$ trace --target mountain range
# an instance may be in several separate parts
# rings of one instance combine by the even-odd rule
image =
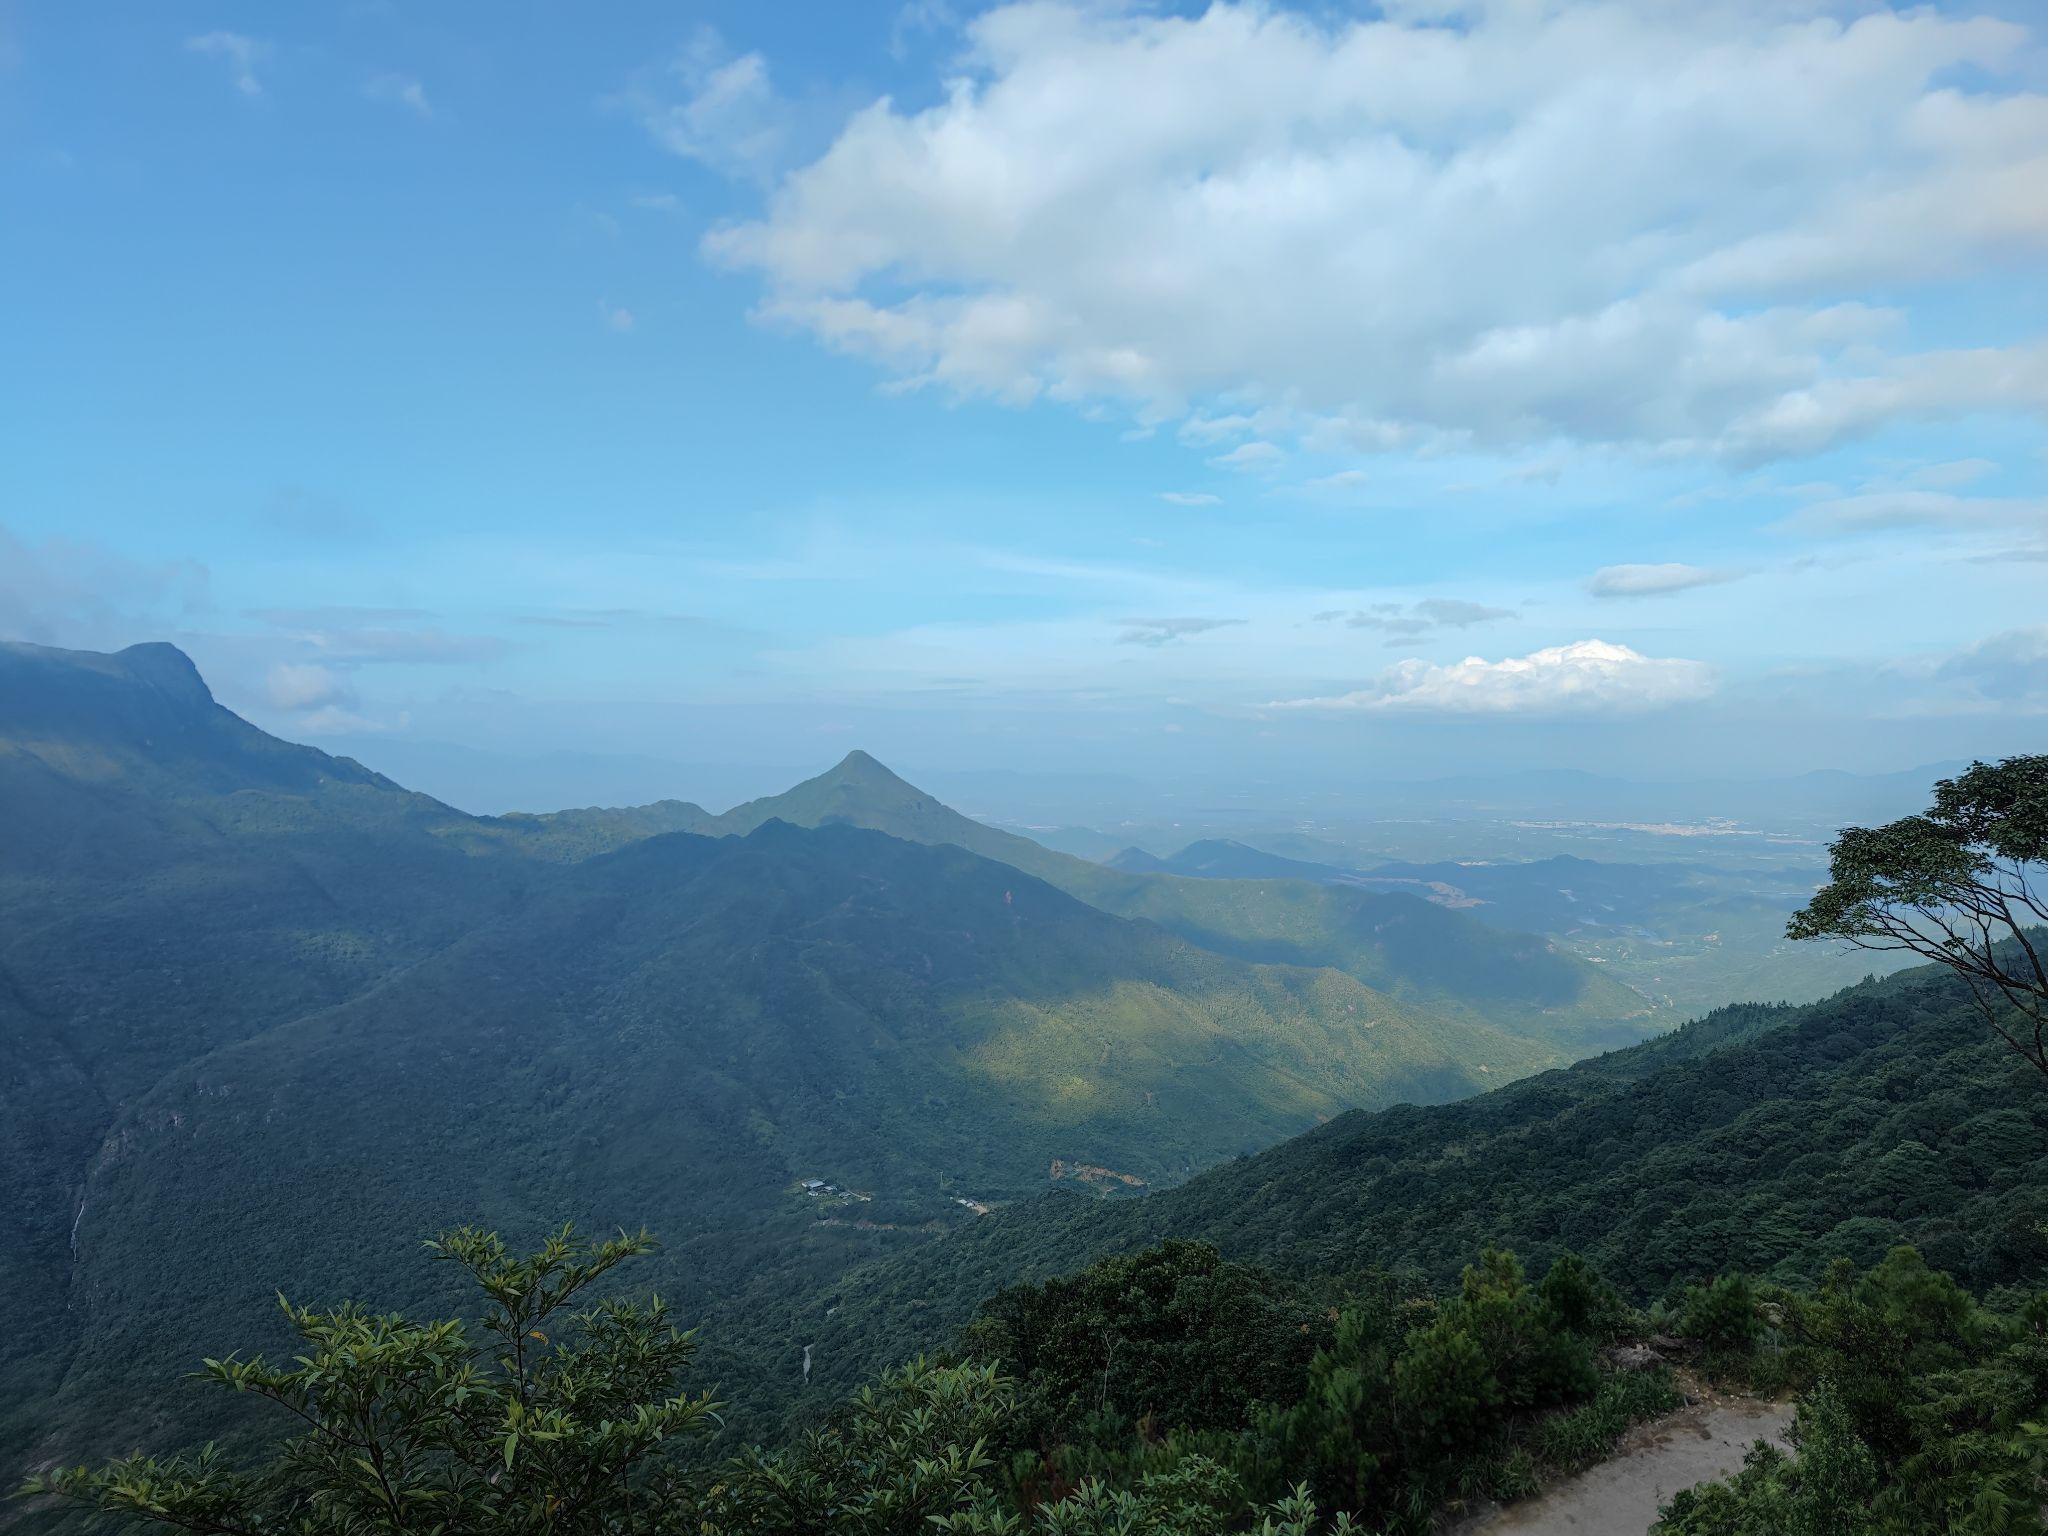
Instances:
[[[489,818],[468,816],[351,761],[271,738],[219,706],[184,655],[161,644],[106,655],[6,644],[0,656],[0,1118],[11,1175],[0,1198],[0,1282],[17,1304],[0,1368],[14,1390],[0,1420],[0,1454],[26,1462],[147,1443],[198,1407],[156,1392],[276,1291],[343,1290],[403,1303],[428,1299],[404,1243],[465,1220],[532,1234],[562,1217],[656,1227],[670,1239],[662,1286],[694,1312],[744,1319],[731,1348],[755,1349],[841,1273],[1057,1183],[1103,1195],[1159,1187],[1355,1108],[1454,1098],[1646,1033],[1665,1022],[1641,997],[1548,943],[1409,896],[1293,880],[1224,881],[1105,869],[960,816],[860,752],[788,792],[716,815],[684,802]]]

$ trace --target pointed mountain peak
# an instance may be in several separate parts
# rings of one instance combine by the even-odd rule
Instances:
[[[823,777],[830,780],[847,780],[871,783],[901,785],[908,788],[907,782],[870,754],[860,749],[853,749]]]

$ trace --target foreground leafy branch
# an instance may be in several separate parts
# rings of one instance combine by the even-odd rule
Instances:
[[[693,1336],[671,1326],[661,1300],[608,1300],[556,1319],[582,1292],[621,1263],[655,1247],[646,1233],[588,1243],[565,1227],[531,1256],[513,1259],[498,1236],[465,1227],[428,1245],[437,1258],[465,1269],[490,1303],[479,1340],[455,1320],[416,1323],[349,1304],[324,1312],[280,1302],[303,1348],[288,1368],[259,1358],[207,1360],[202,1375],[223,1387],[269,1400],[297,1419],[299,1427],[264,1468],[250,1474],[229,1469],[213,1446],[184,1458],[129,1457],[97,1471],[79,1466],[32,1479],[23,1489],[209,1536],[385,1532],[462,1536],[543,1530],[568,1536],[630,1529],[648,1502],[660,1499],[661,1452],[714,1421],[714,1404],[674,1389],[695,1348]]]

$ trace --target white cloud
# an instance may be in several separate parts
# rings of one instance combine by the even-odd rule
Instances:
[[[655,141],[670,152],[729,176],[764,179],[773,174],[785,150],[785,116],[772,85],[766,60],[758,53],[731,56],[715,30],[705,25],[664,69],[643,73],[624,94],[624,103]]]
[[[2048,98],[2013,84],[2033,43],[2024,27],[1988,17],[1880,10],[1846,21],[1762,0],[1687,6],[1433,0],[1347,21],[1222,0],[1191,17],[1125,6],[1035,1],[994,7],[969,23],[963,63],[938,104],[912,112],[885,98],[852,115],[826,153],[779,181],[762,216],[713,231],[707,252],[766,281],[761,313],[918,383],[1009,400],[1120,404],[1148,423],[1219,407],[1330,445],[1615,443],[1752,460],[1812,451],[1899,418],[2048,406],[2042,347],[1913,353],[1911,315],[1861,302],[2036,259],[2048,243]],[[696,79],[690,96],[749,105],[767,97],[765,68],[749,57],[731,80]],[[701,159],[703,132],[657,113],[649,125]]]
[[[1392,711],[1456,714],[1551,714],[1639,711],[1699,700],[1713,691],[1713,670],[1698,661],[1647,657],[1627,647],[1590,639],[1493,662],[1475,656],[1447,665],[1413,659],[1396,664],[1367,687],[1340,695],[1274,701],[1272,708],[1330,711]]]
[[[1715,568],[1673,562],[1652,564],[1622,564],[1603,567],[1592,574],[1585,584],[1589,593],[1597,597],[1632,597],[1666,594],[1738,580],[1749,573],[1741,569],[1723,567]]]
[[[600,300],[598,308],[601,322],[607,329],[617,333],[624,334],[632,332],[636,326],[636,318],[631,310],[622,306],[615,306],[604,300]]]
[[[227,64],[235,89],[248,97],[262,94],[263,88],[256,69],[268,56],[269,44],[245,35],[223,29],[187,38],[184,44],[188,51],[219,58]]]
[[[289,712],[309,711],[332,706],[353,706],[354,693],[344,678],[333,669],[315,664],[280,662],[271,667],[265,679],[266,699],[273,708]]]
[[[430,118],[435,114],[421,83],[417,78],[395,73],[386,73],[374,77],[365,84],[365,93],[371,100],[401,106],[422,118]]]
[[[1211,493],[1170,491],[1159,493],[1159,499],[1173,505],[1185,507],[1201,507],[1218,505],[1222,502],[1220,497]]]

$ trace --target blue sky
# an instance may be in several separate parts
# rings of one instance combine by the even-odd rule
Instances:
[[[0,5],[0,275],[7,298],[0,403],[0,633],[65,646],[173,638],[199,659],[223,701],[277,732],[374,757],[380,741],[804,766],[858,744],[911,766],[1071,768],[1317,779],[1569,764],[1650,776],[1907,764],[2048,746],[2048,29],[2030,4],[1939,10],[1784,3],[1315,5],[612,4],[593,11],[439,3]]]

